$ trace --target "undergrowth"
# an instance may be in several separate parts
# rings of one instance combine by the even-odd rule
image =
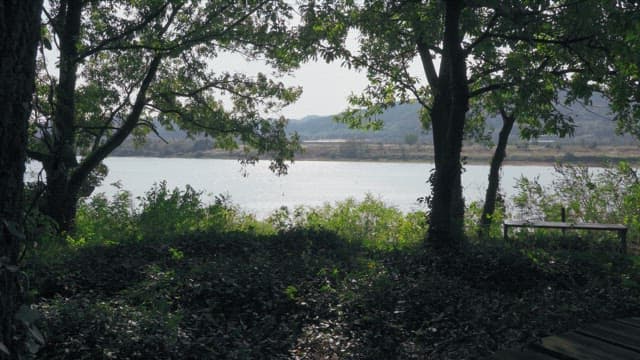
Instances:
[[[191,188],[170,190],[161,182],[139,200],[140,207],[133,209],[131,195],[122,191],[110,200],[101,195],[81,204],[75,230],[63,239],[43,238],[27,250],[25,269],[30,281],[32,307],[43,315],[38,325],[48,341],[37,357],[44,359],[408,359],[456,359],[488,357],[496,351],[517,346],[597,320],[640,314],[640,257],[619,255],[613,239],[586,234],[518,233],[507,243],[502,242],[501,232],[494,228],[489,239],[469,239],[465,248],[455,255],[434,253],[422,244],[427,228],[423,213],[403,214],[370,196],[359,202],[351,200],[318,208],[280,209],[263,222],[241,211],[222,195],[211,205],[202,204],[199,193]]]

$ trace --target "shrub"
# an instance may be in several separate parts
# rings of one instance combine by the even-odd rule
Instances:
[[[467,207],[465,213],[465,231],[468,236],[473,236],[479,232],[480,220],[483,209],[483,202],[473,201]],[[505,210],[503,201],[498,201],[493,214],[491,215],[492,219],[487,236],[482,239],[484,241],[488,239],[498,240],[503,238],[503,233],[502,224],[505,218]]]
[[[170,190],[167,187],[166,181],[162,181],[151,188],[144,197],[139,198],[141,205],[140,213],[138,218],[140,231],[143,237],[163,237],[175,234],[183,234],[187,232],[197,230],[201,219],[205,217],[206,212],[200,199],[202,193],[195,190],[187,184],[184,191],[177,188]]]
[[[128,239],[137,237],[139,232],[134,215],[134,211],[133,204],[130,192],[120,190],[109,199],[103,193],[99,193],[90,198],[80,202],[75,222],[75,228],[73,234],[67,238],[72,244],[110,244],[119,243]]]
[[[351,198],[333,205],[327,204],[318,208],[310,208],[298,207],[291,213],[288,208],[284,207],[273,213],[267,220],[276,230],[282,231],[297,228],[304,228],[333,231],[340,237],[350,242],[361,243],[365,245],[380,248],[400,247],[417,243],[423,239],[426,233],[426,221],[424,213],[418,212],[412,213],[405,216],[397,208],[386,206],[384,202],[368,194],[363,201],[359,202]]]
[[[244,214],[226,195],[216,195],[214,203],[207,205],[201,201],[202,192],[194,190],[189,184],[183,190],[178,188],[169,190],[165,181],[153,186],[144,196],[137,198],[140,204],[135,208],[130,192],[120,190],[110,199],[103,193],[99,193],[79,203],[74,232],[66,236],[66,245],[76,248],[90,245],[111,244],[157,238],[169,238],[196,231],[246,231],[252,233],[268,233],[272,227],[258,221],[251,215]],[[37,224],[43,223],[41,218]]]

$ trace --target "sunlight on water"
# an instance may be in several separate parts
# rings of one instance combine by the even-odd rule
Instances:
[[[142,196],[155,183],[166,180],[169,188],[182,187],[188,184],[194,188],[205,192],[205,201],[213,201],[214,196],[221,193],[230,195],[232,202],[261,218],[268,216],[272,211],[283,205],[290,207],[298,205],[319,206],[327,202],[332,203],[351,197],[361,200],[368,192],[405,212],[422,209],[415,199],[427,194],[426,180],[433,165],[424,163],[358,162],[314,161],[298,161],[291,166],[288,175],[279,177],[268,171],[268,161],[244,169],[236,160],[120,157],[112,157],[104,161],[109,168],[109,174],[102,185],[95,190],[111,196],[117,189],[111,184],[118,182],[135,197]],[[524,175],[531,178],[539,175],[541,184],[551,184],[553,166],[506,166],[503,170],[502,189],[507,196],[513,195],[516,178]],[[483,197],[487,182],[488,166],[480,165],[468,165],[463,175],[464,194],[467,201],[476,201]]]

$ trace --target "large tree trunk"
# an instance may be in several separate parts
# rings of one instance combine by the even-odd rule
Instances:
[[[57,223],[60,234],[70,231],[73,227],[75,217],[77,208],[77,203],[79,199],[78,190],[72,187],[69,180],[69,172],[63,171],[61,166],[56,167],[50,166],[53,164],[45,163],[44,166],[47,177],[44,208],[41,209],[44,213]]]
[[[80,32],[82,9],[82,0],[68,0],[60,2],[59,8],[60,16],[63,20],[63,28],[60,38],[60,59],[59,82],[55,92],[56,98],[55,112],[53,122],[53,146],[49,155],[43,163],[47,178],[47,183],[44,213],[52,218],[58,224],[60,231],[67,231],[72,227],[77,199],[77,190],[71,186],[71,173],[78,165],[76,158],[75,133],[75,95],[77,76],[78,41]]]
[[[492,218],[495,211],[496,201],[500,180],[500,171],[504,160],[506,156],[506,150],[508,142],[508,138],[515,122],[515,116],[507,114],[505,110],[501,109],[501,113],[503,124],[499,136],[498,142],[491,161],[489,177],[482,214],[480,219],[479,236],[484,236],[487,232],[492,223]]]
[[[463,242],[464,205],[461,182],[461,153],[464,127],[466,115],[469,105],[469,93],[466,75],[466,57],[461,46],[462,35],[459,28],[460,24],[460,17],[463,7],[463,1],[446,1],[443,53],[438,83],[431,113],[433,129],[435,171],[432,186],[432,193],[429,223],[429,231],[427,237],[428,243],[437,249],[458,250]]]
[[[0,358],[17,358],[17,348],[14,338],[14,315],[21,302],[21,296],[16,272],[21,239],[23,232],[23,197],[28,121],[31,110],[31,103],[34,87],[36,48],[40,32],[40,17],[42,0],[5,0],[0,3]]]

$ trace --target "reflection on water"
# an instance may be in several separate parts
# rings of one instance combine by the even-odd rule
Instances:
[[[197,190],[204,190],[207,201],[212,201],[214,196],[221,193],[229,194],[233,203],[240,205],[244,210],[254,213],[261,219],[282,205],[292,207],[297,205],[318,206],[328,202],[332,203],[351,197],[361,200],[367,192],[383,199],[386,203],[406,212],[421,209],[416,199],[427,194],[429,190],[425,182],[433,165],[425,163],[304,161],[295,162],[290,168],[288,175],[279,177],[268,171],[268,161],[243,169],[236,160],[121,157],[112,157],[104,161],[109,168],[109,173],[102,186],[95,190],[111,196],[117,189],[111,183],[120,182],[124,189],[132,192],[135,197],[143,195],[155,183],[166,179],[169,188],[190,185]],[[551,184],[553,166],[506,166],[503,170],[502,189],[507,196],[513,195],[516,179],[522,175],[532,178],[539,175],[541,184]],[[488,165],[467,165],[463,176],[464,194],[467,201],[479,200],[483,197],[487,182]]]

